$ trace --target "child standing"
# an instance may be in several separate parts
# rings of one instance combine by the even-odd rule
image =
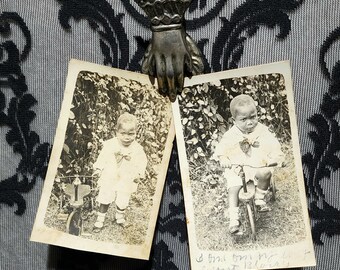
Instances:
[[[281,164],[283,160],[283,154],[281,150],[281,146],[274,134],[269,131],[268,127],[258,122],[258,116],[255,101],[249,95],[241,94],[233,99],[230,104],[230,109],[234,125],[224,134],[221,140],[216,147],[214,157],[218,159],[221,165],[225,167],[224,175],[227,179],[229,208],[229,230],[232,234],[238,232],[240,226],[238,200],[238,194],[242,185],[242,180],[239,174],[240,168],[231,164],[244,164],[258,167],[267,165],[273,163]],[[255,200],[255,204],[263,211],[268,211],[270,210],[266,204],[265,198],[273,172],[273,168],[251,168],[244,165],[244,170],[247,181],[254,178],[256,187]]]
[[[136,192],[139,180],[145,177],[145,172],[147,164],[147,158],[142,146],[136,141],[137,123],[136,117],[128,113],[124,113],[118,118],[116,128],[116,137],[108,140],[103,143],[103,147],[96,161],[93,166],[96,174],[100,175],[98,183],[100,187],[97,200],[100,204],[97,219],[94,225],[94,229],[98,231],[102,228],[109,205],[114,201],[116,205],[116,214],[115,216],[117,224],[125,225],[125,211],[128,206],[131,194]]]

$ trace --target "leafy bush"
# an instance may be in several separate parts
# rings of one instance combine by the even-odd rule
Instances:
[[[240,94],[249,94],[255,101],[257,106],[259,121],[268,126],[276,135],[281,142],[289,141],[291,137],[290,124],[288,110],[288,105],[283,75],[274,73],[276,74],[269,74],[226,79],[216,82],[205,83],[189,87],[184,89],[182,95],[178,98],[182,113],[181,117],[187,149],[187,155],[190,161],[194,162],[198,160],[206,161],[206,158],[211,156],[218,142],[222,136],[233,124],[229,107],[230,101],[236,96]]]

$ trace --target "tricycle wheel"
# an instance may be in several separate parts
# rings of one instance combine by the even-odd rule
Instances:
[[[248,217],[249,222],[251,230],[251,238],[254,242],[256,239],[256,233],[255,220],[254,211],[252,209],[251,205],[248,203],[246,203],[246,205]]]
[[[67,220],[66,227],[66,232],[70,234],[79,236],[81,234],[82,228],[82,223],[81,214],[79,210],[74,210],[69,216]]]

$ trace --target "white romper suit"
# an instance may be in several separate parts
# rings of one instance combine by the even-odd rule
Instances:
[[[128,147],[124,147],[116,137],[103,142],[103,147],[96,161],[93,165],[94,169],[100,169],[102,172],[98,182],[100,188],[97,201],[102,204],[109,204],[115,201],[118,208],[125,209],[128,205],[131,194],[137,190],[138,183],[135,182],[136,179],[145,177],[145,172],[147,164],[147,158],[142,146],[137,141],[133,141]]]
[[[269,131],[265,125],[258,123],[253,132],[246,134],[242,133],[235,125],[228,130],[217,145],[215,150],[214,157],[218,159],[222,165],[226,163],[233,164],[246,164],[254,166],[263,166],[275,162],[279,164],[283,163],[283,153],[281,150],[281,145],[273,133]],[[226,168],[224,174],[227,180],[228,188],[242,185],[242,181],[239,175],[238,175],[240,168],[236,166],[232,166],[232,168]],[[254,180],[255,174],[262,169],[244,166],[244,170],[247,181],[251,179]],[[242,151],[240,144],[244,139],[252,145],[248,153]],[[267,170],[270,168],[264,168]]]

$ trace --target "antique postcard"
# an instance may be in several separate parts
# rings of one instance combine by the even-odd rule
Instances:
[[[152,242],[159,207],[175,133],[172,118],[172,112],[169,100],[160,95],[155,87],[151,85],[148,76],[71,59],[66,84],[66,88],[52,152],[41,200],[30,240],[76,249],[141,259],[148,259]]]
[[[173,106],[176,134],[183,185],[189,240],[191,266],[193,270],[210,270],[269,269],[311,266],[315,265],[315,259],[309,221],[300,154],[289,61],[198,76],[188,79],[181,95]]]

